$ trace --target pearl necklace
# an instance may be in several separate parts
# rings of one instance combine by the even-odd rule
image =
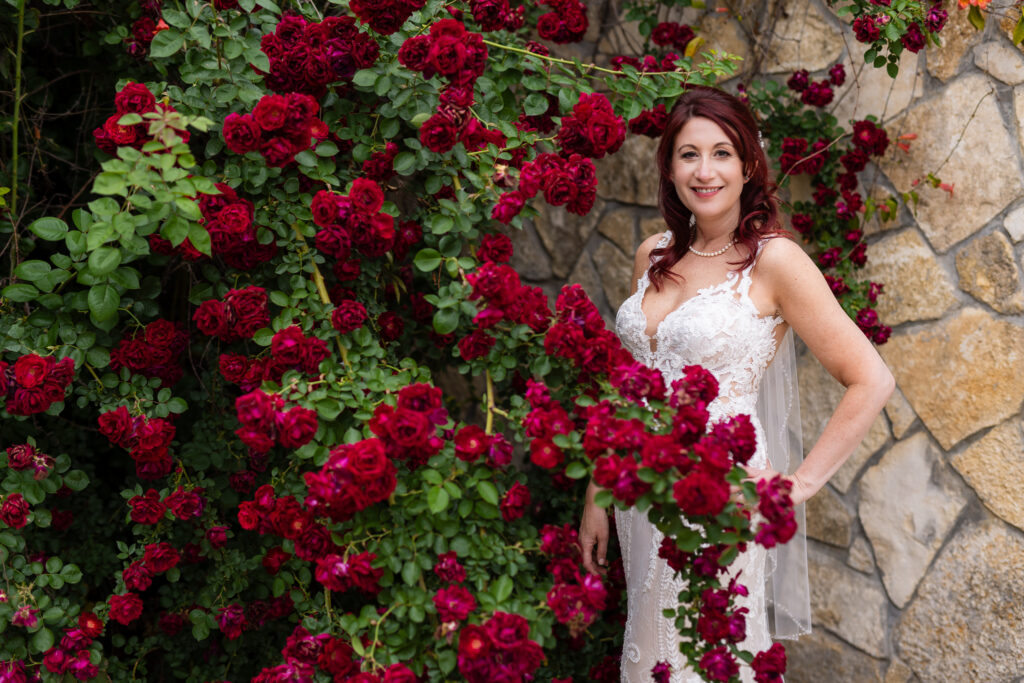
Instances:
[[[692,245],[688,246],[688,250],[698,256],[705,257],[714,257],[722,254],[732,247],[735,242],[735,238],[734,238],[721,248],[712,252],[703,252],[695,249]]]

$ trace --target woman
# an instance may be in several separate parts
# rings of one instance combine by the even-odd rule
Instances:
[[[750,414],[757,430],[758,449],[746,468],[751,479],[773,478],[758,410],[758,389],[765,371],[793,330],[846,391],[822,434],[799,467],[789,475],[794,503],[803,503],[827,482],[862,440],[894,388],[894,379],[868,340],[839,306],[817,267],[798,245],[781,235],[776,202],[754,120],[746,106],[736,98],[713,88],[693,87],[681,96],[671,113],[657,151],[660,180],[659,207],[670,230],[645,241],[636,253],[632,293],[617,312],[616,329],[623,343],[639,361],[662,371],[667,385],[679,377],[684,366],[698,364],[715,374],[720,386],[720,396],[708,406],[711,424],[737,414]],[[671,664],[673,683],[703,680],[684,666],[676,630],[660,610],[675,606],[682,585],[656,551],[663,537],[642,513],[616,510],[616,522],[626,570],[628,613],[622,660],[622,682],[651,681],[651,670],[658,661]],[[751,595],[737,603],[748,608],[746,640],[739,647],[755,652],[771,647],[766,606],[766,550],[753,544],[730,566],[730,575],[740,574]],[[598,487],[591,482],[580,528],[585,568],[591,572],[603,572],[609,527],[606,512],[593,503]],[[744,666],[740,673],[744,681],[752,680],[752,670]],[[781,350],[772,370],[782,365],[784,355]]]

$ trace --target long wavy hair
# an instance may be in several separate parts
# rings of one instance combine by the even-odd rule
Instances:
[[[674,238],[673,245],[651,251],[650,280],[658,290],[666,277],[681,278],[670,270],[686,253],[696,233],[690,227],[692,212],[683,204],[670,177],[676,137],[687,122],[694,117],[702,117],[713,121],[725,132],[742,160],[744,175],[749,177],[740,195],[740,221],[734,232],[735,241],[746,248],[747,256],[744,261],[729,264],[745,268],[755,261],[759,241],[766,235],[783,232],[779,219],[775,185],[769,180],[767,159],[759,143],[755,119],[746,105],[736,97],[718,89],[705,86],[691,86],[679,97],[670,114],[657,150],[657,162],[659,174],[659,209]]]

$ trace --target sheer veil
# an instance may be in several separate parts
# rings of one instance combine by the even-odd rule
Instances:
[[[757,404],[757,415],[763,427],[769,467],[783,474],[792,474],[801,463],[803,455],[794,338],[794,333],[788,329],[761,381]],[[810,607],[806,547],[805,506],[801,504],[794,509],[799,530],[790,541],[769,550],[766,571],[766,596],[769,626],[773,639],[794,639],[811,631]]]

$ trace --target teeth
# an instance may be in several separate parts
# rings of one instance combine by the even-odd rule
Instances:
[[[717,191],[721,188],[694,188],[694,191],[700,194],[709,194]]]

